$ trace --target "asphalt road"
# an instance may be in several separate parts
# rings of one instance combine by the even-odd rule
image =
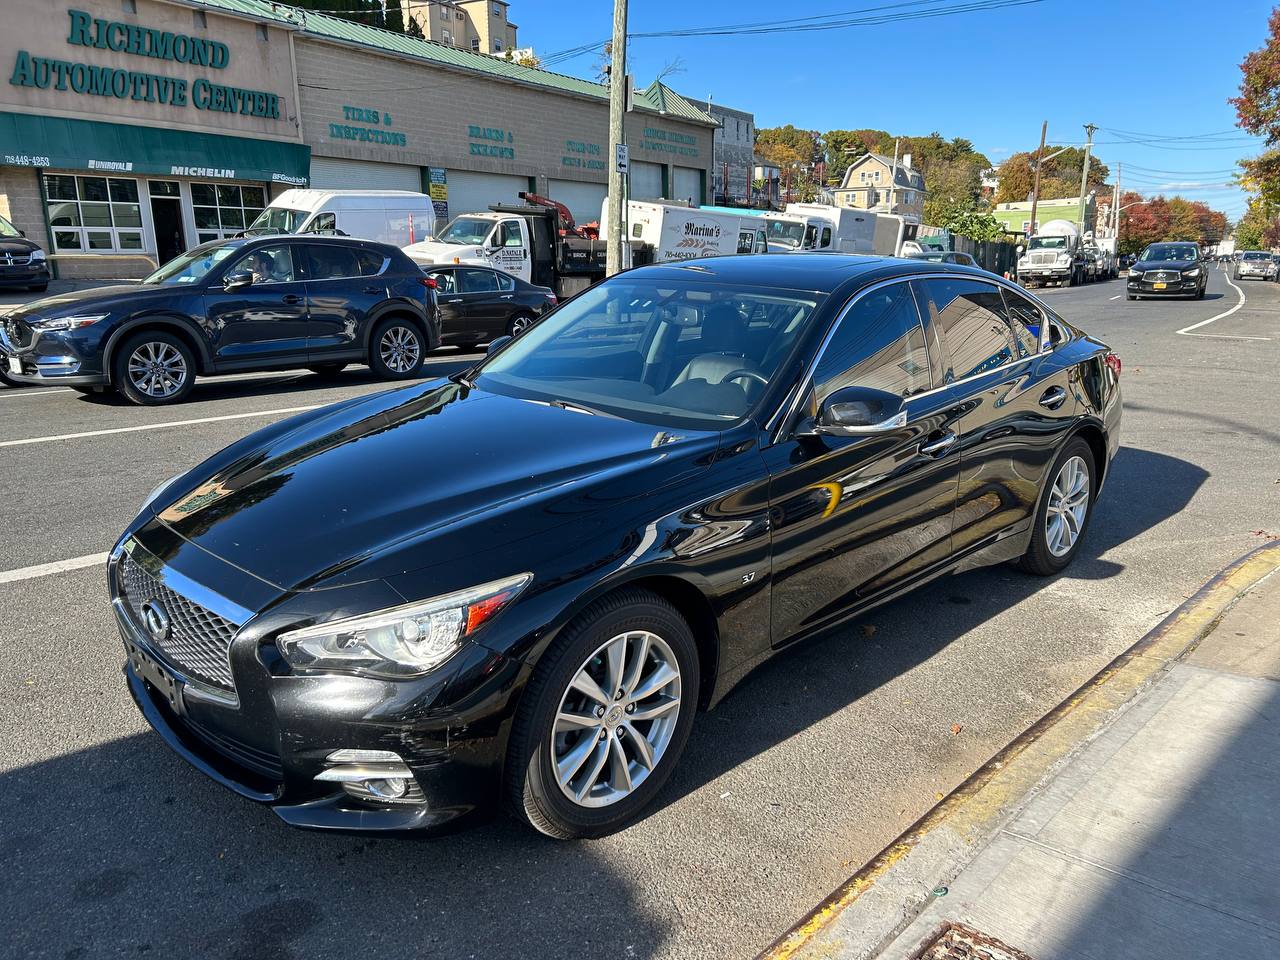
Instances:
[[[682,764],[654,814],[620,835],[593,842],[555,843],[501,818],[439,840],[368,839],[302,833],[204,779],[169,752],[136,713],[121,680],[121,647],[109,621],[101,565],[0,583],[0,927],[9,931],[0,955],[19,957],[311,958],[384,957],[741,957],[764,946],[944,794],[1227,563],[1280,529],[1280,284],[1246,283],[1243,308],[1183,335],[1176,331],[1231,309],[1240,298],[1215,267],[1206,301],[1129,303],[1119,281],[1044,294],[1057,311],[1111,344],[1124,360],[1125,437],[1079,561],[1061,577],[1039,581],[1003,567],[949,578],[879,611],[837,636],[806,645],[760,669],[714,712],[700,717]],[[103,553],[152,486],[286,410],[381,388],[360,367],[329,387],[304,374],[204,382],[183,407],[156,411],[90,401],[68,390],[0,390],[0,571]],[[434,369],[454,370],[461,358],[442,352]]]

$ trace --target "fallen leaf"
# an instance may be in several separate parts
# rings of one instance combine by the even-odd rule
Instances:
[[[862,624],[862,632],[864,636],[869,637],[873,636],[877,631],[877,626],[870,624]]]
[[[945,798],[944,797],[943,793],[940,792],[936,793],[935,797],[937,801],[941,801]]]
[[[962,731],[963,727],[958,723],[953,723],[951,726],[951,733],[954,735],[959,735]]]

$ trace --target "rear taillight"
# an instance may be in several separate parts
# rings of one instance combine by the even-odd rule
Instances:
[[[434,290],[438,288],[438,283],[434,278],[428,277],[423,277],[419,281],[427,288]]]
[[[555,294],[545,294],[546,298],[549,304],[553,306],[557,304],[558,300]]]
[[[1104,357],[1104,361],[1110,370],[1112,371],[1116,378],[1120,377],[1122,370],[1122,363],[1119,357],[1114,352],[1108,352]]]

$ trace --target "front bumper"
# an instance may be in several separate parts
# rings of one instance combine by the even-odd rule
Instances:
[[[1072,266],[1035,266],[1018,269],[1018,279],[1039,280],[1067,280],[1072,276],[1073,270]]]
[[[0,287],[10,287],[17,286],[21,287],[45,285],[49,283],[51,275],[47,265],[47,261],[38,261],[30,264],[20,264],[10,265],[0,262]]]
[[[110,576],[117,626],[126,650],[125,674],[130,693],[146,720],[173,750],[208,777],[246,798],[269,806],[285,823],[309,829],[384,832],[441,830],[479,810],[494,806],[500,797],[500,773],[513,698],[525,665],[478,646],[466,646],[436,672],[415,680],[387,681],[351,676],[305,676],[292,674],[271,643],[257,643],[244,628],[231,644],[230,661],[235,691],[215,690],[161,652],[135,621],[119,590],[114,563]],[[339,783],[316,778],[337,765],[328,758],[336,750],[374,750],[395,752],[409,769],[420,793],[418,802],[375,802],[350,796]]]
[[[0,323],[0,361],[8,378],[18,382],[37,385],[55,383],[78,386],[99,386],[109,384],[109,379],[102,370],[102,359],[99,347],[102,336],[95,331],[91,333],[33,332],[29,342],[14,343]]]
[[[1153,297],[1164,296],[1182,296],[1195,295],[1201,287],[1202,282],[1201,278],[1182,278],[1177,280],[1161,281],[1151,281],[1140,278],[1128,278],[1126,291],[1130,294]],[[1158,287],[1157,283],[1164,284]]]
[[[1269,272],[1242,270],[1238,271],[1237,279],[1246,279],[1275,280],[1277,274],[1273,271]]]

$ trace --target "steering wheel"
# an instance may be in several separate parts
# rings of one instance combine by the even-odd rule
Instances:
[[[722,382],[745,378],[755,380],[763,386],[768,386],[769,382],[768,378],[756,371],[744,368],[740,368],[720,378]]]

